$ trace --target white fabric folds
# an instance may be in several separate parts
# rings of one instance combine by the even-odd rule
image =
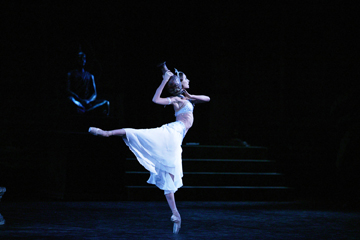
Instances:
[[[141,165],[150,172],[150,177],[147,182],[155,185],[159,188],[165,191],[165,194],[172,192],[175,192],[183,185],[182,180],[183,174],[181,153],[182,155],[182,150],[181,145],[186,131],[184,124],[180,121],[176,121],[157,128],[145,129],[139,129],[125,128],[126,135],[123,139],[126,144],[134,154]],[[174,175],[174,179],[169,175],[170,174]]]

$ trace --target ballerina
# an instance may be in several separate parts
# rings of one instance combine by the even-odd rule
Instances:
[[[189,89],[189,85],[190,81],[183,72],[176,71],[176,75],[167,69],[165,63],[163,63],[163,79],[160,85],[157,89],[153,97],[152,101],[157,104],[164,105],[173,105],[175,112],[176,121],[171,123],[165,124],[158,128],[146,129],[139,129],[127,128],[105,131],[101,129],[93,127],[89,127],[89,132],[94,135],[103,137],[118,136],[122,137],[125,143],[134,154],[141,165],[151,173],[147,183],[156,185],[159,189],[164,190],[165,197],[172,212],[171,221],[174,223],[173,228],[173,233],[177,234],[181,226],[181,217],[176,205],[174,193],[183,186],[182,179],[183,175],[181,154],[182,150],[181,146],[183,139],[188,131],[192,126],[194,121],[193,112],[195,103],[204,103],[210,101],[210,97],[203,95],[197,95],[189,94],[186,89]],[[165,98],[160,96],[166,86],[171,96]]]

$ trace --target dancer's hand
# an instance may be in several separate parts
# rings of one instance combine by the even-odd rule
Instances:
[[[182,92],[185,97],[191,99],[192,97],[187,91],[187,89],[186,91],[184,88]]]
[[[174,75],[174,74],[169,70],[165,72],[163,76],[163,81],[167,82],[170,78],[170,77]]]

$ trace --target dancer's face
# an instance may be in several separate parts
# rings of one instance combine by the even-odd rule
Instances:
[[[190,80],[187,78],[185,74],[184,73],[183,78],[181,84],[182,82],[182,86],[184,89],[188,89],[189,88],[189,84]]]

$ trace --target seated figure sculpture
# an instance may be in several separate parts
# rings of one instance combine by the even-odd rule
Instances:
[[[81,51],[78,54],[77,65],[77,69],[68,72],[67,83],[67,89],[68,97],[75,106],[78,113],[85,113],[91,111],[95,109],[100,109],[99,113],[109,116],[110,110],[110,102],[107,100],[97,99],[97,92],[94,77],[91,73],[85,70],[86,58],[86,54]]]
[[[6,191],[6,188],[4,187],[0,187],[0,201],[2,197]],[[0,225],[4,225],[5,223],[5,221],[2,215],[0,213]]]

